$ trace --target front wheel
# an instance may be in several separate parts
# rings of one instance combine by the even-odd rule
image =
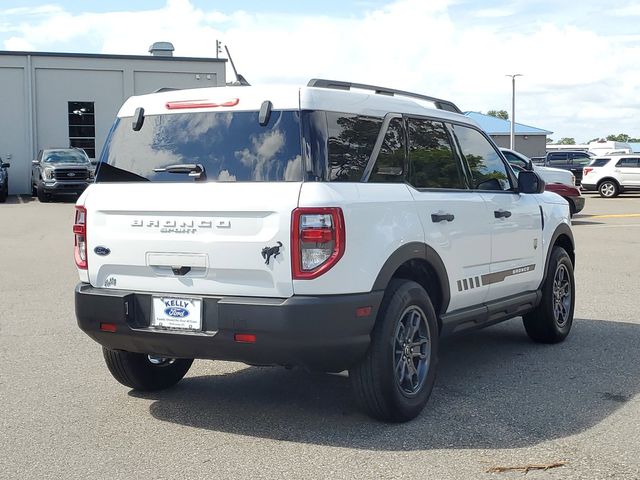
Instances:
[[[50,201],[50,194],[46,193],[43,187],[39,186],[37,188],[37,196],[38,200],[42,203],[46,203]]]
[[[5,188],[1,190],[0,191],[0,203],[4,203],[6,200],[8,196],[8,187]]]
[[[372,417],[386,422],[403,422],[413,419],[422,411],[430,396],[435,380],[438,344],[438,330],[435,312],[427,292],[416,282],[398,279],[391,282],[385,294],[371,338],[369,349],[364,359],[348,372],[356,400],[362,409]]]
[[[563,341],[571,331],[575,304],[575,287],[573,265],[569,256],[563,248],[555,246],[551,254],[546,277],[543,284],[541,302],[534,310],[523,316],[523,322],[528,336],[533,340],[540,343],[557,343]]]
[[[168,358],[117,350],[110,350],[103,347],[103,354],[107,367],[114,378],[122,384],[135,390],[146,391],[162,390],[171,387],[180,381],[188,371],[194,359],[180,359]]]

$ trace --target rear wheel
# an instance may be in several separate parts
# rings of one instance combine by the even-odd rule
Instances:
[[[117,350],[110,350],[103,347],[103,355],[108,368],[115,379],[122,384],[135,390],[144,391],[149,391],[165,389],[174,385],[180,381],[188,371],[194,359],[176,359],[142,354]]]
[[[618,195],[620,190],[618,185],[615,181],[611,180],[605,180],[599,184],[598,189],[600,196],[604,198],[612,198]]]
[[[575,287],[573,265],[569,256],[563,248],[555,246],[552,251],[547,272],[547,276],[544,282],[542,290],[542,300],[536,309],[522,317],[527,335],[533,340],[540,343],[557,343],[563,341],[571,331],[575,302]]]
[[[362,409],[371,416],[382,421],[395,422],[404,422],[415,418],[423,409],[429,398],[435,381],[438,341],[438,332],[435,312],[427,292],[418,283],[408,280],[393,280],[386,291],[372,335],[370,347],[365,357],[359,364],[348,372],[356,400]]]
[[[0,203],[4,203],[6,200],[8,196],[8,186],[4,186],[6,187],[0,190]]]

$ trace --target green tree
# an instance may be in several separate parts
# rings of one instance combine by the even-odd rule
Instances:
[[[488,110],[487,115],[491,116],[505,120],[508,120],[509,118],[508,112],[505,110]]]
[[[611,134],[609,135],[605,138],[609,141],[626,142],[630,141],[630,136],[626,134],[622,133],[621,133],[617,135]]]
[[[571,145],[576,144],[576,142],[574,138],[572,137],[564,137],[562,138],[555,143],[558,145]]]
[[[554,142],[554,140],[550,138],[547,138],[546,141],[547,144],[553,144]]]

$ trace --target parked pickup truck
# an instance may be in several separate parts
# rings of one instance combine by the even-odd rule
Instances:
[[[590,163],[594,156],[592,153],[583,151],[559,151],[549,152],[541,160],[537,160],[537,158],[532,159],[534,164],[547,167],[559,168],[571,171],[574,175],[576,180],[576,185],[580,185],[582,177],[582,169]]]

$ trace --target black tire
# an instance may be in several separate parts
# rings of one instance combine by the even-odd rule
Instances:
[[[613,180],[603,180],[598,186],[598,192],[602,198],[612,198],[618,196],[620,192],[620,188],[617,182]]]
[[[148,355],[118,350],[110,350],[103,347],[103,355],[108,368],[114,378],[122,384],[135,390],[146,391],[162,390],[173,386],[183,378],[192,364],[193,359],[155,359],[164,360],[154,364]]]
[[[37,190],[37,196],[39,201],[43,203],[51,202],[50,201],[50,195],[46,193],[42,187],[38,185]]]
[[[37,195],[37,189],[35,185],[32,185],[32,190],[31,195],[32,197],[36,197]]]
[[[420,285],[413,281],[398,279],[391,282],[386,290],[371,337],[371,343],[364,359],[349,371],[350,382],[357,402],[366,413],[379,420],[389,422],[405,422],[414,418],[422,411],[430,396],[435,381],[438,349],[438,329],[435,311],[427,293]],[[404,329],[405,321],[418,328]]]
[[[0,191],[0,203],[4,203],[6,200],[8,196],[8,187],[6,187],[1,190]]]
[[[575,286],[573,265],[569,256],[563,248],[554,245],[550,258],[546,277],[543,284],[541,301],[537,308],[523,316],[524,327],[529,337],[535,342],[552,344],[561,342],[566,338],[572,327],[575,303]]]

